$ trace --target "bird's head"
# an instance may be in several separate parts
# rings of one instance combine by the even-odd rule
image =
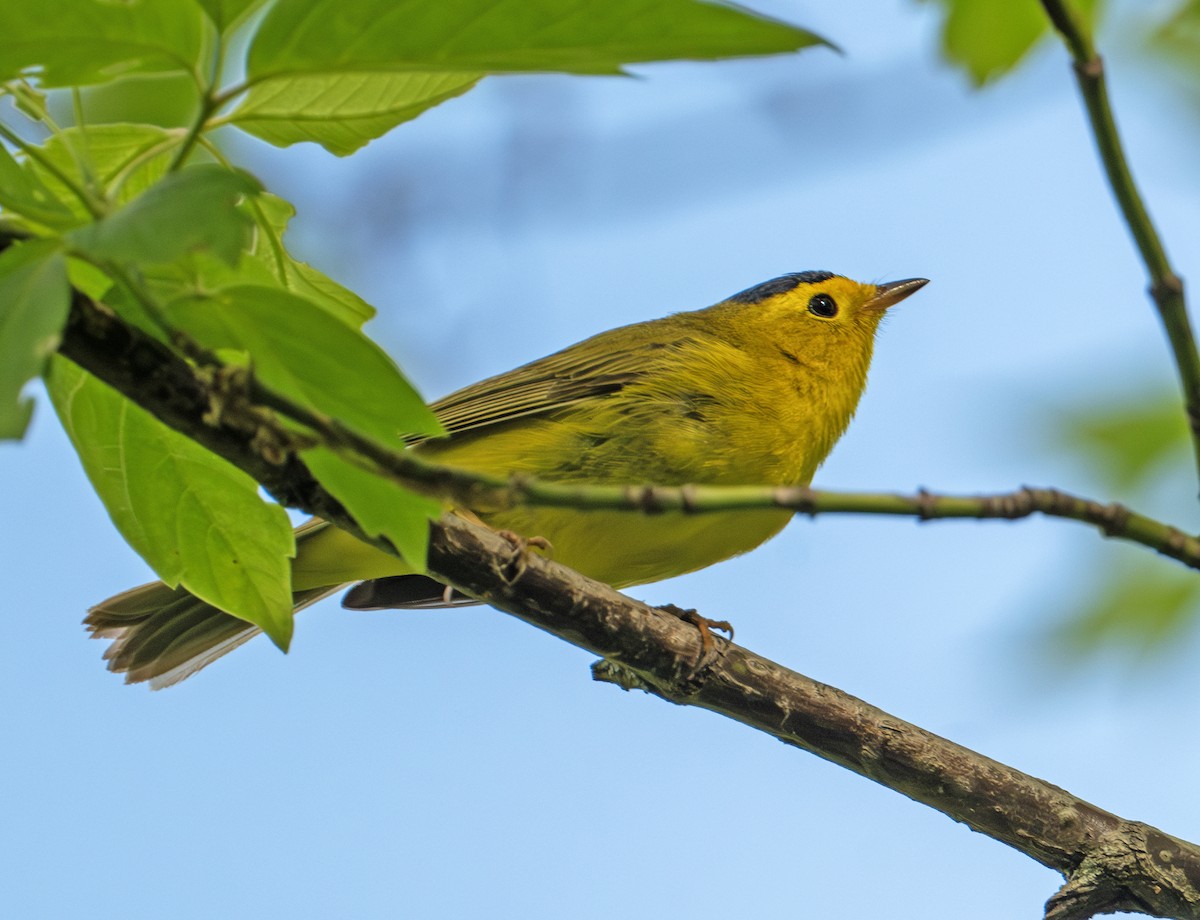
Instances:
[[[872,336],[886,310],[927,284],[927,279],[915,278],[880,284],[862,283],[824,271],[806,271],[781,276],[748,289],[729,298],[725,303],[752,308],[758,327],[785,330],[789,339],[799,336],[803,340],[838,339],[853,334]],[[738,310],[745,316],[750,311]]]

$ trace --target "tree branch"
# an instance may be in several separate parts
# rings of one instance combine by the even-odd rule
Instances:
[[[671,614],[647,606],[542,557],[517,550],[500,535],[448,515],[432,526],[428,569],[452,585],[565,640],[604,657],[596,667],[597,678],[639,688],[676,703],[699,706],[727,716],[875,780],[1011,846],[1066,875],[1069,881],[1047,906],[1047,917],[1068,920],[1117,909],[1200,920],[1200,848],[1143,824],[1123,820],[1056,787],[959,746],[719,638],[708,654],[697,630]],[[225,396],[207,375],[105,309],[76,294],[59,351],[176,429],[253,475],[278,498],[361,535],[358,527],[288,448],[289,434],[266,408],[251,405],[236,413],[211,411]]]
[[[1164,247],[1135,183],[1119,135],[1109,100],[1103,62],[1067,0],[1042,0],[1042,6],[1073,57],[1073,67],[1109,184],[1149,275],[1150,293],[1171,346],[1183,392],[1185,408],[1192,435],[1197,464],[1200,469],[1200,359],[1186,306],[1183,282],[1171,266]]]

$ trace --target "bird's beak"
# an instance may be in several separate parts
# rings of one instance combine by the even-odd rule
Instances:
[[[877,285],[875,294],[863,305],[867,308],[881,311],[887,309],[911,295],[928,283],[928,279],[920,278],[913,278]]]

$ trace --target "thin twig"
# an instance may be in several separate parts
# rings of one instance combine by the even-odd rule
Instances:
[[[921,490],[913,494],[827,491],[800,487],[738,486],[616,486],[559,484],[525,477],[503,478],[472,473],[423,461],[411,451],[389,449],[328,417],[296,403],[254,382],[248,394],[253,400],[278,411],[314,431],[332,450],[370,460],[380,473],[408,489],[465,506],[510,507],[520,505],[561,507],[585,510],[619,510],[649,514],[672,512],[696,514],[777,508],[815,517],[820,514],[866,514],[914,517],[922,521],[957,519],[1017,520],[1038,514],[1092,525],[1105,536],[1143,545],[1194,569],[1200,569],[1200,538],[1117,503],[1104,503],[1056,489],[1024,486],[1013,492],[973,496],[943,495]]]
[[[1073,67],[1109,184],[1149,275],[1149,291],[1171,346],[1182,390],[1198,468],[1200,470],[1200,357],[1187,311],[1182,279],[1173,270],[1165,249],[1133,178],[1109,101],[1103,62],[1087,33],[1066,0],[1042,0],[1042,6],[1073,57]]]

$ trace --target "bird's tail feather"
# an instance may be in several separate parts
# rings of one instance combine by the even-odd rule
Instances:
[[[201,600],[181,587],[171,588],[161,582],[154,582],[127,590],[104,601],[90,609],[83,622],[94,637],[113,640],[104,654],[109,671],[125,674],[126,683],[149,681],[152,689],[160,689],[177,683],[251,639],[261,631],[258,627],[224,612]],[[298,611],[340,590],[344,586],[334,585],[294,592],[294,610]]]

